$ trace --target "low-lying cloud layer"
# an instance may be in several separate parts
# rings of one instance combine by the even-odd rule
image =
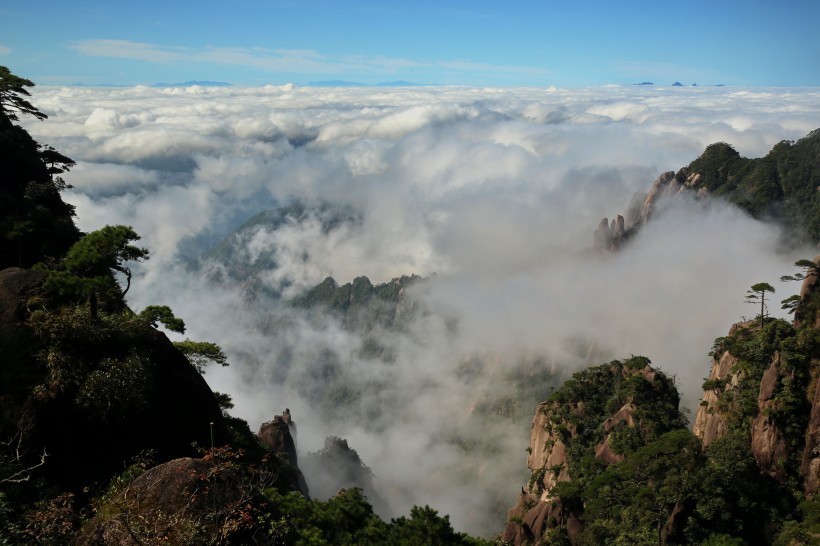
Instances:
[[[719,202],[707,207],[683,199],[657,218],[626,251],[605,257],[588,252],[599,219],[622,212],[634,191],[646,190],[659,173],[689,164],[710,142],[729,141],[743,156],[761,157],[779,140],[797,139],[820,126],[820,89],[665,88],[621,87],[585,89],[359,88],[305,88],[288,85],[257,88],[38,88],[33,99],[50,120],[27,123],[31,134],[79,162],[66,179],[75,187],[65,195],[77,208],[79,225],[85,231],[120,222],[134,226],[153,255],[139,270],[128,298],[134,308],[164,302],[188,322],[190,337],[215,341],[225,348],[233,365],[205,374],[214,389],[233,395],[237,413],[254,427],[289,405],[299,425],[299,449],[318,450],[326,433],[346,437],[370,467],[395,513],[405,513],[413,503],[429,504],[451,514],[456,527],[489,534],[503,525],[484,516],[499,509],[493,494],[507,489],[509,503],[527,476],[524,463],[529,428],[506,421],[477,422],[475,408],[501,390],[497,366],[529,358],[530,366],[578,366],[581,361],[566,340],[591,340],[601,353],[618,357],[641,353],[675,376],[689,408],[696,406],[712,340],[753,309],[743,304],[744,291],[754,282],[771,282],[790,271],[793,260],[816,253],[808,248],[780,255],[776,231]],[[358,220],[327,232],[318,220],[293,223],[280,230],[262,231],[248,243],[248,253],[276,250],[278,266],[260,276],[272,287],[291,296],[331,275],[342,284],[362,274],[379,283],[404,274],[435,275],[412,295],[433,312],[401,334],[382,333],[396,357],[389,365],[360,357],[361,339],[330,321],[319,324],[294,315],[280,303],[248,304],[237,286],[217,286],[180,265],[183,259],[195,258],[253,214],[291,202],[356,211]],[[331,352],[361,391],[360,415],[332,423],[300,394],[305,369]],[[465,372],[465,356],[484,355],[479,377]],[[277,360],[287,346],[289,366],[284,372]],[[776,287],[787,295],[797,287]]]

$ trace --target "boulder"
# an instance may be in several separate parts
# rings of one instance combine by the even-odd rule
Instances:
[[[225,457],[187,458],[176,459],[147,470],[111,498],[106,499],[98,508],[94,517],[83,526],[74,541],[77,546],[135,546],[147,544],[206,544],[218,536],[220,544],[249,544],[258,517],[267,511],[269,502],[259,493],[267,478],[273,484],[273,473],[266,476],[257,471],[252,480],[247,467],[234,464],[230,452],[224,452]]]

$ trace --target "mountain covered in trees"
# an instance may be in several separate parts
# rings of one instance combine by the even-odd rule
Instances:
[[[721,142],[709,145],[698,158],[679,170],[662,173],[651,186],[648,192],[634,194],[622,214],[617,214],[611,221],[604,217],[595,233],[593,242],[597,248],[617,249],[656,213],[665,199],[678,196],[689,196],[700,200],[721,199],[735,205],[757,219],[774,223],[782,227],[784,244],[794,246],[806,243],[816,245],[820,243],[820,128],[795,142],[781,140],[764,158],[744,158],[729,144]]]
[[[648,358],[633,356],[579,372],[536,409],[527,462],[532,476],[509,515],[503,539],[512,544],[774,544],[783,545],[816,544],[820,536],[820,409],[820,293],[819,258],[798,261],[799,272],[781,280],[802,280],[801,292],[782,303],[796,315],[792,323],[761,314],[757,319],[733,325],[727,336],[717,338],[712,349],[712,370],[702,385],[704,392],[691,432],[678,408],[679,398],[672,379],[650,365]],[[766,282],[753,286],[752,293],[762,297],[774,290]]]

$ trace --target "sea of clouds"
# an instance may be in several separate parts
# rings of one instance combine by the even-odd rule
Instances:
[[[486,371],[522,356],[551,355],[542,363],[570,374],[579,364],[566,347],[569,339],[592,340],[600,353],[620,357],[641,353],[675,377],[690,411],[697,406],[702,379],[708,375],[710,344],[743,316],[756,314],[743,300],[748,286],[793,272],[792,261],[818,253],[811,248],[780,250],[779,232],[726,205],[703,206],[681,199],[656,218],[623,253],[602,255],[589,252],[598,220],[623,212],[633,192],[646,190],[661,172],[683,168],[713,142],[729,142],[745,157],[760,157],[780,140],[795,140],[820,127],[820,89],[626,86],[573,89],[514,89],[445,87],[367,88],[313,88],[288,85],[251,88],[36,88],[33,101],[50,119],[25,123],[32,136],[78,161],[66,178],[74,187],[63,195],[77,207],[77,225],[86,232],[110,224],[132,224],[152,258],[137,267],[128,302],[135,309],[163,302],[188,323],[188,336],[221,344],[232,366],[206,371],[212,388],[233,395],[236,413],[254,428],[289,406],[298,424],[300,452],[320,450],[325,434],[346,437],[375,474],[377,486],[398,515],[414,504],[428,504],[450,515],[456,528],[486,535],[502,530],[502,507],[511,504],[528,475],[525,465],[530,409],[523,425],[477,423],[472,409],[499,388],[497,373],[464,379],[464,355],[484,355]],[[190,263],[256,213],[296,201],[308,207],[333,206],[356,212],[358,220],[327,231],[318,217],[257,233],[248,243],[248,255],[275,251],[277,266],[260,276],[274,289],[290,297],[330,276],[343,284],[365,274],[376,284],[400,275],[434,276],[412,292],[431,311],[401,334],[383,333],[396,356],[389,365],[363,360],[357,351],[361,340],[330,320],[320,323],[293,316],[282,302],[250,303],[239,286],[213,283]],[[378,386],[361,398],[369,410],[358,418],[330,422],[298,393],[299,368],[332,352],[356,384]],[[288,347],[289,372],[270,372],[283,347]],[[470,452],[455,436],[493,445]],[[776,284],[778,295],[795,293],[798,287]]]

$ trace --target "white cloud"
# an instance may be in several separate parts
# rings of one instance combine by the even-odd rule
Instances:
[[[298,74],[327,75],[346,75],[355,74],[357,78],[370,76],[391,77],[422,68],[452,73],[499,77],[535,76],[540,77],[552,76],[552,72],[541,67],[502,65],[461,60],[418,60],[380,56],[326,54],[313,50],[253,47],[222,47],[212,46],[192,47],[172,46],[113,39],[87,39],[74,42],[69,46],[84,55],[137,60],[154,63],[211,63],[219,65],[251,67],[262,71]]]
[[[369,73],[374,72],[391,73],[403,69],[421,66],[418,62],[399,58],[327,55],[311,50],[272,49],[257,47],[223,47],[207,46],[199,48],[169,46],[124,40],[96,39],[88,39],[71,43],[72,48],[83,54],[93,56],[129,59],[157,63],[181,62],[212,63],[223,65],[241,65],[267,71],[309,74]]]
[[[168,48],[148,43],[108,39],[90,39],[76,42],[71,45],[72,48],[86,55],[107,57],[139,60],[151,62],[167,62],[184,60],[186,52],[184,48]]]
[[[1,44],[0,45],[0,55],[4,55],[8,54],[12,51],[11,48],[8,47]]]
[[[407,88],[403,89],[307,88],[290,85],[264,88],[126,89],[36,88],[32,100],[50,115],[48,122],[26,122],[32,134],[80,163],[67,177],[76,188],[66,195],[77,206],[79,226],[86,231],[115,223],[133,224],[153,257],[139,268],[129,295],[135,308],[165,302],[189,323],[189,335],[222,344],[233,366],[207,372],[213,388],[233,394],[237,413],[254,427],[288,405],[299,423],[301,449],[318,449],[325,434],[346,436],[377,475],[382,492],[400,513],[414,503],[427,503],[451,514],[458,528],[484,532],[499,531],[502,523],[487,519],[487,491],[508,492],[510,502],[522,477],[530,408],[520,429],[506,421],[476,423],[473,408],[496,395],[507,381],[504,374],[520,357],[547,353],[548,361],[528,361],[532,369],[583,363],[573,340],[594,339],[611,358],[643,353],[678,378],[689,406],[695,405],[700,380],[707,375],[710,342],[746,313],[743,296],[749,285],[791,272],[790,264],[811,249],[786,256],[776,253],[777,233],[728,207],[703,208],[683,201],[643,232],[627,251],[601,259],[587,254],[599,218],[622,212],[633,191],[645,190],[660,172],[685,166],[713,141],[731,142],[744,156],[762,156],[779,140],[799,138],[820,125],[820,91],[813,89],[664,88],[625,87],[568,89]],[[333,275],[341,284],[363,274],[380,283],[402,274],[438,275],[416,294],[438,313],[411,325],[408,335],[382,334],[397,356],[389,367],[357,354],[362,340],[331,322],[311,323],[275,304],[250,306],[233,287],[216,287],[175,265],[191,238],[212,243],[257,212],[294,200],[355,210],[358,220],[327,231],[317,212],[280,230],[261,230],[247,240],[248,256],[275,247],[279,264],[260,275],[272,287],[295,290]],[[296,394],[306,381],[303,370],[333,353],[356,385],[380,385],[363,393],[357,419],[327,424],[320,409]],[[142,45],[88,44],[150,59],[174,59],[175,51]],[[466,455],[458,446],[441,440],[461,434],[474,441],[491,439],[492,450]],[[285,56],[310,62],[326,62],[318,52],[231,52],[231,56]],[[465,355],[480,355],[477,375],[465,375],[472,362]],[[276,324],[271,332],[260,331],[259,324]],[[456,330],[440,317],[456,318]],[[290,369],[272,364],[289,359]]]

